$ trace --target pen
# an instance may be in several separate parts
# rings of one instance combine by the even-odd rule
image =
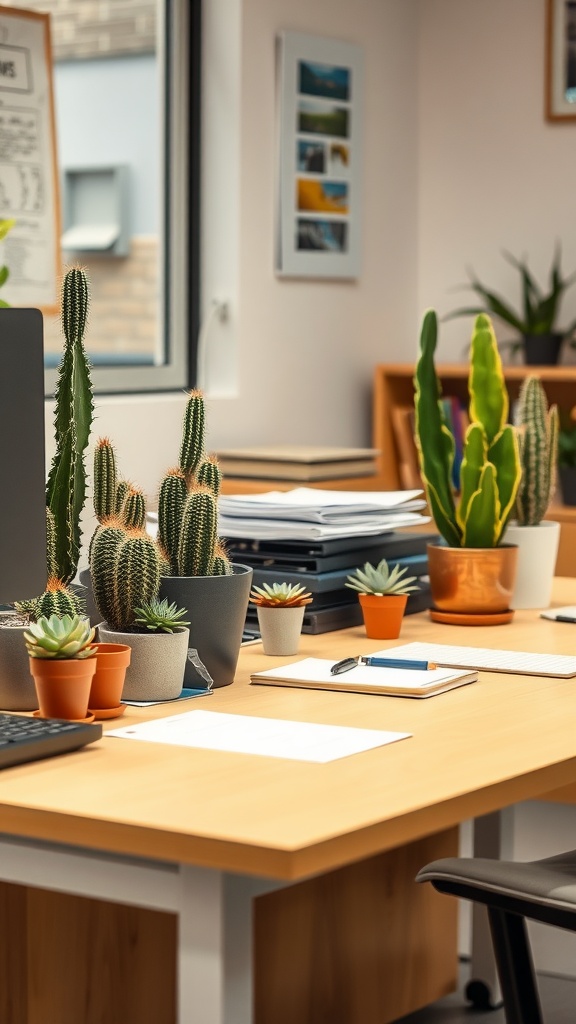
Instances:
[[[576,618],[567,616],[557,615],[554,621],[560,622],[571,623],[576,623]]]
[[[412,670],[430,670],[436,668],[436,665],[427,661],[389,658],[381,657],[360,657],[360,663],[371,666]]]

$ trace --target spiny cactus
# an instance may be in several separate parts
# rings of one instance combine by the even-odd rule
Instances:
[[[232,574],[232,568],[223,546],[219,545],[217,533],[217,502],[221,481],[221,474],[216,458],[204,454],[205,416],[204,398],[201,391],[193,390],[190,394],[184,411],[179,467],[168,471],[160,486],[158,513],[158,538],[170,560],[173,574],[178,576]]]
[[[86,496],[86,477],[84,452],[88,444],[93,415],[93,403],[90,370],[84,347],[84,340],[89,304],[89,288],[85,272],[79,268],[72,268],[65,274],[61,296],[61,323],[65,341],[65,347],[59,367],[56,387],[54,420],[56,447],[46,486],[46,502],[55,519],[55,555],[58,576],[65,584],[74,578],[77,570],[81,543],[80,518]]]
[[[57,577],[58,573],[58,567],[56,555],[56,527],[54,514],[48,506],[46,508],[46,540],[47,562],[47,578]]]
[[[124,632],[134,626],[136,609],[157,596],[159,591],[161,558],[159,549],[154,540],[141,530],[128,530],[117,520],[112,520],[95,531],[91,552],[91,573],[95,601],[100,612],[110,628]]]
[[[557,406],[552,406],[549,410],[545,391],[539,379],[531,374],[523,382],[519,393],[517,424],[518,441],[522,474],[515,507],[515,515],[519,525],[537,525],[542,521],[554,493],[557,457],[559,421]]]
[[[135,488],[130,488],[126,497],[121,513],[123,521],[127,528],[144,530],[146,522],[146,503],[142,491]]]
[[[51,577],[47,583],[46,591],[37,601],[34,617],[37,622],[41,616],[49,617],[53,615],[62,616],[66,614],[71,616],[83,614],[85,611],[84,604],[80,597],[63,584],[57,577]]]
[[[93,501],[95,514],[101,525],[112,516],[116,516],[128,528],[144,529],[146,519],[146,503],[142,491],[123,480],[118,480],[115,451],[109,439],[105,437],[98,440],[94,450]]]

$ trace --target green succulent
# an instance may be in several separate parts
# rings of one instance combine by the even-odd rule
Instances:
[[[397,564],[390,568],[386,559],[382,559],[376,567],[366,561],[362,569],[358,568],[353,575],[348,576],[345,586],[364,594],[371,594],[379,596],[390,595],[400,595],[419,590],[419,586],[415,585],[416,577],[403,577],[408,569]]]
[[[305,587],[297,584],[290,584],[286,582],[270,584],[264,583],[262,587],[254,586],[250,594],[250,600],[259,607],[297,607],[305,605],[313,601],[310,593],[305,591]]]
[[[95,629],[91,627],[88,619],[77,615],[72,616],[67,614],[60,616],[53,614],[48,618],[41,616],[36,623],[31,623],[28,629],[24,634],[24,638],[30,657],[37,658],[70,659],[84,659],[90,657],[96,653],[96,648],[90,646],[95,634]]]
[[[178,627],[185,627],[191,624],[188,621],[182,619],[187,612],[185,608],[178,608],[176,603],[169,603],[166,598],[162,600],[155,598],[135,609],[136,616],[134,624],[152,632],[159,632],[174,633]]]

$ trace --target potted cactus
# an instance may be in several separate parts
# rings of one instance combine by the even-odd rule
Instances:
[[[188,397],[184,413],[178,465],[167,472],[160,486],[158,506],[158,540],[171,568],[161,576],[160,596],[185,608],[190,622],[190,641],[213,678],[215,688],[233,683],[242,638],[253,572],[250,566],[231,563],[218,536],[218,499],[221,482],[221,474],[216,459],[208,457],[205,450],[205,401],[201,391],[193,390]],[[198,686],[198,676],[192,662],[187,662],[185,685]]]
[[[517,409],[516,425],[522,474],[514,511],[514,518],[506,528],[505,541],[518,545],[518,562],[516,579],[510,607],[516,609],[549,607],[560,534],[560,523],[552,521],[545,521],[544,517],[553,495],[555,486],[559,421],[556,405],[549,409],[545,391],[538,377],[531,375],[522,382]]]
[[[416,584],[416,577],[405,577],[406,569],[397,564],[391,568],[385,558],[375,566],[368,562],[347,577],[346,586],[358,592],[367,636],[373,639],[394,639],[399,637],[409,593],[420,589]]]
[[[49,718],[60,718],[83,721],[93,719],[88,710],[90,690],[96,668],[95,649],[92,644],[95,632],[86,618],[75,614],[40,616],[36,622],[30,624],[24,635],[31,673],[37,691],[40,717]]]
[[[15,612],[1,613],[0,618],[0,707],[6,710],[29,710],[37,706],[34,689],[31,685],[21,635],[27,626],[41,615],[60,614],[75,614],[83,611],[82,602],[69,589],[77,571],[81,539],[80,518],[86,495],[86,474],[84,462],[93,415],[92,385],[83,340],[87,322],[89,299],[88,281],[85,272],[78,268],[70,268],[64,278],[61,294],[61,321],[65,344],[58,371],[54,411],[55,451],[46,485],[47,573],[47,590],[41,597],[15,603]]]
[[[264,654],[275,656],[296,654],[298,650],[305,608],[312,600],[312,595],[301,585],[275,582],[271,584],[264,583],[261,587],[255,585],[250,593],[250,600],[256,607]]]
[[[521,477],[521,469],[517,433],[507,421],[509,402],[496,340],[490,318],[483,314],[477,315],[471,341],[469,379],[469,424],[465,436],[458,491],[454,490],[452,478],[455,449],[455,439],[445,420],[441,402],[441,388],[434,362],[437,339],[437,316],[431,309],[424,317],[415,377],[415,434],[422,476],[431,513],[445,544],[428,545],[429,574],[433,602],[432,619],[449,622],[507,621],[513,613],[509,609],[516,573],[517,547],[503,543],[504,531],[513,513]]]

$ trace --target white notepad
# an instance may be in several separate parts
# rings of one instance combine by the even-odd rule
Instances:
[[[331,670],[334,660],[307,658],[294,663],[251,674],[251,684],[275,685],[362,693],[375,695],[398,696],[423,698],[447,691],[477,680],[477,672],[441,668],[430,670],[415,670],[359,665],[343,673],[332,675]]]
[[[427,660],[439,665],[455,668],[464,668],[500,672],[566,678],[576,676],[576,657],[564,655],[523,652],[467,646],[459,646],[420,642],[415,642],[377,652],[372,656]]]

